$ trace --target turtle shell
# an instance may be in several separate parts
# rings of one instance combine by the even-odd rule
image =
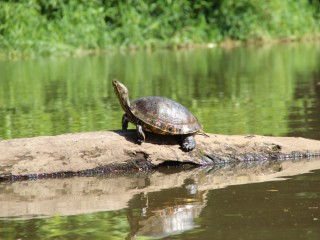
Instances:
[[[143,97],[131,102],[130,109],[132,113],[137,120],[141,121],[144,129],[148,131],[154,132],[160,134],[171,135],[190,134],[195,133],[202,129],[201,125],[196,118],[190,111],[180,104],[172,100],[162,97],[149,96],[151,97]]]

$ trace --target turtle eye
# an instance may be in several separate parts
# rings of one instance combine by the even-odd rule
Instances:
[[[174,131],[173,130],[173,127],[172,126],[168,126],[168,129],[166,129],[170,132]]]

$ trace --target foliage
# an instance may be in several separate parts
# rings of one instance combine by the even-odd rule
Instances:
[[[75,1],[77,0],[67,1],[60,0],[54,1],[36,0],[32,1],[23,0],[19,1],[0,1],[0,47],[12,53],[19,52],[31,53],[35,51],[44,54],[48,54],[56,52],[70,51],[74,51],[78,49],[94,49],[103,46],[107,40],[105,29],[105,24],[103,20],[103,9],[98,4],[94,4],[93,1]]]
[[[213,1],[203,0],[167,0],[163,1],[149,0],[99,0],[95,1],[73,0],[68,1],[64,0],[0,0],[0,48],[4,51],[11,54],[28,54],[35,53],[50,54],[54,53],[87,51],[110,48],[114,46],[141,47],[165,46],[170,47],[181,45],[200,43],[219,42],[227,39],[244,40],[257,39],[301,37],[305,35],[319,35],[319,3],[315,0],[272,0],[268,1],[248,0],[217,0]]]
[[[245,40],[250,39],[262,39],[272,37],[298,37],[302,35],[314,32],[319,30],[319,23],[314,16],[314,8],[306,0],[275,0],[269,1],[247,0],[235,1],[229,0],[222,1],[217,15],[218,23],[223,35],[235,39]]]

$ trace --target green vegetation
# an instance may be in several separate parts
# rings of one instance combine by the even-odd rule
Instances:
[[[2,53],[13,55],[28,55],[36,53],[45,54],[68,53],[76,53],[86,51],[99,51],[121,46],[126,47],[170,47],[209,43],[218,43],[228,39],[245,41],[252,40],[264,40],[286,38],[318,37],[320,25],[320,6],[318,0],[271,0],[267,1],[251,0],[166,0],[162,1],[150,0],[98,0],[94,1],[74,0],[0,0],[0,47]]]

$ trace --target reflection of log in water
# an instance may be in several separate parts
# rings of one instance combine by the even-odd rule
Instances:
[[[198,186],[192,178],[186,178],[181,186],[171,188],[160,191],[153,192],[137,195],[129,201],[128,216],[131,231],[126,239],[131,239],[137,235],[143,236],[162,237],[182,232],[196,227],[194,220],[199,215],[206,204],[206,196],[207,191],[198,191]],[[140,213],[136,211],[140,209]]]
[[[0,179],[7,180],[82,175],[88,176],[93,174],[135,170],[145,170],[169,163],[199,165],[221,165],[240,162],[257,161],[261,162],[271,160],[320,156],[320,141],[299,138],[254,136],[230,136],[209,134],[208,138],[202,135],[196,135],[197,149],[187,153],[181,150],[175,137],[164,136],[148,133],[147,142],[140,145],[135,144],[136,131],[118,131],[108,132],[101,132],[68,134],[49,137],[38,137],[26,139],[0,140]]]
[[[251,183],[274,180],[280,180],[279,177],[301,174],[314,169],[320,169],[320,159],[303,159],[301,160],[274,162],[267,162],[263,164],[242,164],[231,166],[224,166],[219,169],[215,168],[210,168],[187,170],[171,174],[165,171],[161,172],[145,173],[141,172],[114,176],[114,174],[102,177],[84,177],[53,179],[33,181],[3,182],[0,185],[0,218],[22,219],[25,218],[46,217],[56,215],[71,215],[104,211],[110,211],[135,207],[145,212],[145,216],[151,216],[162,209],[185,205],[194,199],[201,199],[207,190],[217,189],[232,185]],[[179,189],[181,197],[170,200],[171,204],[167,204],[164,191],[174,188]],[[157,201],[150,201],[150,194],[158,199]],[[148,195],[149,203],[146,205],[146,195]],[[203,200],[199,200],[199,204],[206,204]],[[172,204],[174,201],[176,205]]]
[[[188,204],[180,206],[177,206],[161,210],[166,214],[156,214],[151,216],[147,219],[140,222],[141,227],[137,233],[137,235],[143,236],[162,237],[168,236],[190,230],[196,227],[195,218],[197,218],[200,214],[205,205],[198,204],[194,203],[195,204]]]

